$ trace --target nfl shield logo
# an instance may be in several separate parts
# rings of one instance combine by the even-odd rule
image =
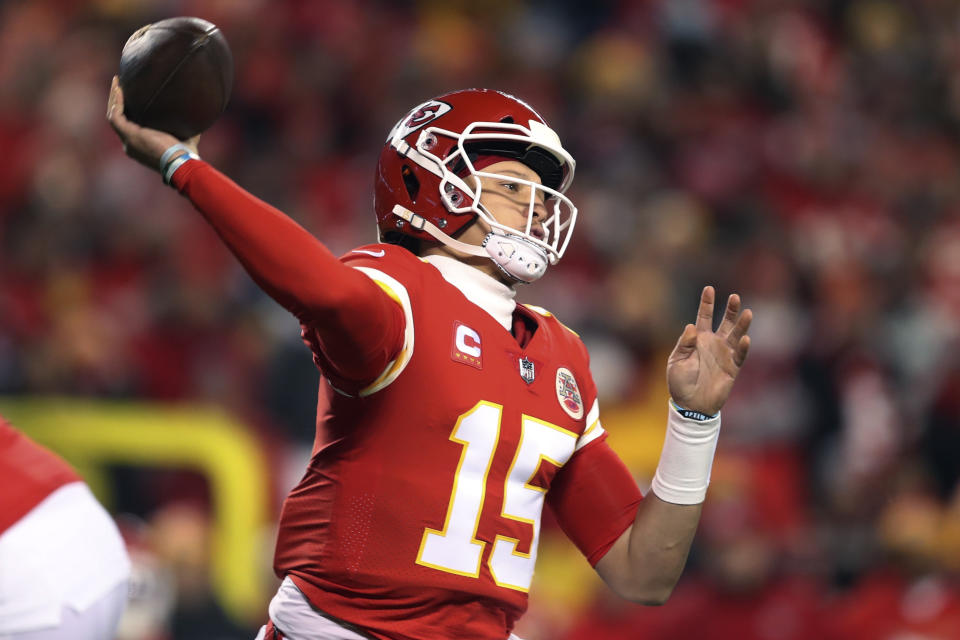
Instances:
[[[519,364],[519,371],[522,378],[527,384],[533,383],[535,376],[534,363],[526,358],[525,357],[520,359]]]

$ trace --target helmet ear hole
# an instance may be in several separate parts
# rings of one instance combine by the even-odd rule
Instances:
[[[501,117],[500,123],[514,124],[514,119],[513,117],[508,115],[502,118]]]
[[[412,202],[416,202],[420,187],[420,183],[410,166],[405,164],[401,170],[401,175],[407,192]]]

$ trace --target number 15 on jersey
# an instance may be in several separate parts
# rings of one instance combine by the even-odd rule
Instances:
[[[528,541],[530,554],[518,551],[519,539],[497,534],[487,561],[488,567],[496,584],[501,587],[528,592],[533,576],[543,503],[546,490],[530,483],[544,460],[560,468],[574,453],[578,437],[576,433],[526,415],[521,418],[521,437],[505,477],[491,477],[490,470],[498,445],[503,409],[502,405],[482,400],[457,420],[450,439],[463,447],[457,468],[453,471],[451,495],[442,530],[425,528],[416,562],[421,565],[445,572],[476,578],[480,576],[482,559],[487,543],[476,539],[489,483],[505,483],[500,517],[531,525]]]

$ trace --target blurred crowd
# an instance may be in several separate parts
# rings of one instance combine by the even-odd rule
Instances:
[[[616,602],[601,586],[580,590],[562,605],[535,597],[521,633],[527,638],[960,639],[960,30],[960,4],[935,0],[598,0],[593,2],[253,0],[6,0],[0,12],[0,392],[210,402],[226,407],[298,462],[278,484],[290,487],[312,442],[317,378],[294,319],[260,292],[199,216],[154,174],[126,159],[104,119],[107,90],[126,37],[142,24],[173,15],[197,15],[219,24],[234,50],[236,79],[228,111],[201,140],[200,154],[251,191],[289,214],[338,253],[374,240],[373,169],[387,132],[405,111],[430,96],[466,86],[489,86],[516,94],[537,107],[579,162],[571,194],[582,215],[566,258],[544,280],[519,292],[522,301],[544,305],[588,342],[611,442],[646,484],[658,459],[666,406],[664,358],[695,311],[700,287],[714,283],[722,296],[737,291],[755,314],[751,355],[724,413],[724,429],[704,518],[687,573],[668,605],[652,610]],[[134,512],[153,539],[152,563],[180,536],[203,536],[203,511],[161,497],[146,512],[134,494],[116,509]],[[130,639],[179,640],[218,616],[187,611],[214,597],[176,571],[181,597],[170,591],[152,630]],[[225,618],[201,637],[244,638],[245,630]],[[175,616],[193,621],[172,632]]]

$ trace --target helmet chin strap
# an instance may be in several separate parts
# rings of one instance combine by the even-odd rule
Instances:
[[[416,229],[424,231],[448,247],[473,256],[485,256],[491,259],[503,273],[515,280],[525,283],[531,283],[539,279],[544,274],[549,263],[547,255],[544,251],[521,236],[506,233],[497,229],[489,231],[481,246],[472,245],[459,241],[445,233],[436,226],[419,215],[398,204],[393,207],[392,212]]]
[[[464,243],[453,238],[445,233],[433,224],[417,214],[398,204],[393,207],[392,213],[397,216],[406,221],[414,229],[426,232],[439,241],[447,246],[467,254],[477,256],[486,256],[489,254],[481,247]]]

